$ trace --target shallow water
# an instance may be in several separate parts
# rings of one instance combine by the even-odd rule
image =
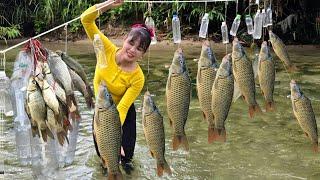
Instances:
[[[165,175],[162,179],[320,179],[320,155],[313,153],[311,141],[306,138],[293,115],[290,101],[287,97],[290,91],[289,86],[290,79],[277,58],[277,71],[274,97],[276,104],[276,112],[270,113],[264,113],[252,119],[249,118],[247,106],[241,98],[232,104],[226,124],[227,138],[226,143],[216,142],[212,144],[207,144],[207,125],[202,119],[195,89],[195,82],[197,63],[192,60],[200,55],[201,44],[197,42],[191,42],[182,44],[193,85],[193,91],[188,120],[185,128],[190,146],[190,151],[186,152],[182,150],[172,151],[171,144],[171,130],[168,122],[164,96],[168,70],[165,65],[170,64],[176,47],[169,43],[162,42],[161,44],[150,48],[150,72],[148,76],[147,67],[147,54],[141,64],[147,78],[145,86],[151,93],[155,95],[154,99],[164,118],[166,138],[166,158],[173,171],[172,176]],[[91,124],[93,111],[86,108],[83,97],[78,96],[82,119],[80,126],[76,155],[73,164],[60,169],[58,173],[58,179],[100,179],[104,176],[94,149]],[[301,89],[312,101],[313,107],[319,124],[320,97],[319,93],[320,85],[320,50],[311,46],[295,46],[289,48],[289,55],[301,71],[293,74],[291,78],[296,78],[301,85]],[[7,118],[4,127],[4,149],[3,154],[5,158],[5,179],[33,179],[31,167],[19,165],[15,149],[13,119]],[[132,175],[124,175],[128,179],[157,179],[155,168],[156,168],[155,160],[151,158],[143,133],[141,122],[141,113],[137,113],[137,142],[135,152],[134,161],[136,168]],[[91,44],[85,43],[69,43],[68,50],[69,54],[79,60],[89,71],[89,76],[92,80],[94,68],[94,56]],[[211,44],[216,56],[220,62],[226,49],[220,44]],[[63,43],[45,43],[45,46],[53,50],[65,48]],[[256,88],[257,98],[259,105],[264,109],[264,103],[259,88]],[[16,50],[7,53],[7,61],[13,60],[17,52]],[[141,110],[142,93],[135,103],[137,111]],[[13,63],[8,61],[7,65],[10,75]]]

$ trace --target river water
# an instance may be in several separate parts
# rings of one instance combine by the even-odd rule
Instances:
[[[276,105],[276,111],[272,113],[264,113],[252,119],[249,118],[247,106],[241,98],[232,104],[226,124],[227,138],[226,143],[216,142],[212,144],[207,144],[207,124],[203,121],[195,89],[195,81],[197,69],[197,63],[192,59],[199,58],[201,47],[200,42],[187,42],[182,44],[193,85],[193,90],[188,119],[185,128],[191,151],[187,152],[181,150],[173,151],[171,145],[172,138],[171,131],[167,117],[164,94],[168,71],[164,66],[170,64],[176,47],[170,42],[163,42],[150,48],[150,70],[148,76],[148,53],[140,63],[147,77],[144,91],[135,102],[137,111],[141,111],[142,96],[146,88],[154,95],[154,99],[164,118],[166,138],[166,149],[165,156],[173,172],[172,176],[164,175],[163,179],[284,179],[320,179],[320,154],[313,153],[311,141],[306,138],[293,115],[290,99],[286,98],[290,92],[289,85],[290,79],[277,58],[277,70],[274,97]],[[92,120],[93,110],[88,110],[82,97],[77,95],[82,119],[80,123],[79,133],[75,158],[72,164],[59,169],[56,179],[103,179],[104,175],[95,152],[92,136]],[[290,78],[295,78],[301,85],[302,91],[311,99],[319,127],[320,109],[320,53],[319,48],[312,46],[289,46],[289,55],[301,71],[294,74]],[[15,149],[15,139],[12,118],[5,118],[4,133],[4,147],[3,152],[5,171],[4,179],[33,179],[31,167],[19,165]],[[127,179],[157,179],[155,160],[151,158],[143,133],[141,122],[141,113],[137,113],[137,141],[134,158],[135,170],[131,175],[123,175]],[[86,67],[90,79],[92,80],[94,71],[95,58],[92,46],[89,42],[80,42],[74,43],[70,42],[68,46],[68,53]],[[219,62],[225,53],[225,48],[220,44],[212,43],[212,47]],[[7,53],[7,73],[11,75],[12,63],[18,51],[17,49]],[[64,49],[64,44],[57,42],[47,42],[43,44],[51,50]],[[256,88],[257,100],[261,107],[264,108],[264,103],[259,88]]]

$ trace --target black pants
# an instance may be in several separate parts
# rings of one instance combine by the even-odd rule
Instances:
[[[125,163],[131,161],[134,154],[135,145],[136,141],[136,113],[134,104],[132,104],[129,109],[124,123],[122,127],[122,146],[125,153],[125,156],[121,156],[121,161]],[[100,152],[99,154],[98,147],[94,136],[93,134],[93,138],[96,151],[98,156],[100,157]],[[94,127],[92,123],[92,129]],[[93,130],[94,133],[94,129]]]

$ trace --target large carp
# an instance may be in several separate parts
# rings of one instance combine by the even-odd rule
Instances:
[[[209,143],[210,143],[216,140],[226,141],[226,135],[225,124],[232,101],[234,90],[234,78],[232,72],[232,65],[231,54],[227,54],[223,59],[217,72],[212,89],[212,111],[215,122],[214,130],[209,129],[208,134],[208,139]]]
[[[197,79],[196,80],[198,99],[199,99],[200,107],[202,111],[203,118],[208,122],[208,128],[214,128],[214,122],[211,109],[211,102],[212,98],[211,91],[214,80],[216,75],[216,71],[218,67],[218,65],[216,59],[208,41],[204,41],[202,45],[202,48],[200,56],[198,63]]]
[[[272,111],[275,109],[273,97],[274,88],[275,80],[275,64],[273,59],[270,53],[270,50],[268,46],[266,41],[264,41],[261,46],[260,54],[259,55],[259,59],[258,72],[259,82],[262,94],[263,95],[266,102],[266,111]]]
[[[293,112],[300,126],[307,137],[309,137],[313,144],[313,149],[316,153],[318,150],[318,133],[316,120],[314,112],[311,103],[310,99],[303,94],[295,80],[291,80],[290,84],[291,90],[291,98],[293,110]]]
[[[97,148],[97,152],[101,159],[104,167],[108,169],[108,179],[122,179],[122,175],[119,166],[120,155],[121,141],[122,136],[121,135],[121,124],[118,112],[110,94],[104,82],[102,81],[99,86],[98,94],[96,98],[95,111],[93,126],[93,132],[94,138],[96,142]]]
[[[188,73],[184,56],[181,47],[175,51],[173,59],[169,69],[169,74],[166,86],[166,99],[168,115],[171,127],[173,127],[173,141],[172,139],[173,150],[177,150],[181,144],[185,146],[185,150],[189,151],[189,146],[187,138],[185,133],[185,129],[184,129],[188,116],[189,107],[191,94],[191,82]]]
[[[297,71],[298,70],[296,66],[291,62],[289,55],[286,49],[285,45],[281,39],[270,30],[269,31],[269,38],[272,45],[273,49],[275,53],[279,58],[286,66],[289,72]]]
[[[239,42],[237,38],[236,37],[233,41],[232,61],[233,73],[235,80],[235,84],[236,82],[238,86],[242,95],[249,106],[249,112],[250,118],[254,118],[254,113],[261,112],[261,110],[257,102],[256,103],[255,92],[255,85],[253,69],[251,60],[249,60],[243,48]]]
[[[157,174],[158,176],[162,176],[164,171],[170,174],[171,174],[171,170],[166,160],[164,155],[165,153],[165,135],[163,122],[163,118],[159,110],[155,104],[148,90],[144,95],[143,107],[142,114],[142,122],[144,133],[151,155],[156,159],[157,165]]]

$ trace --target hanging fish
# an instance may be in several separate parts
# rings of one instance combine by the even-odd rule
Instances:
[[[257,113],[261,112],[261,110],[255,98],[255,85],[253,69],[251,60],[248,59],[246,54],[243,48],[240,44],[237,38],[236,37],[233,41],[232,62],[233,72],[235,80],[236,85],[237,84],[244,99],[249,106],[249,112],[250,118],[253,118],[255,113]]]
[[[266,41],[264,41],[261,46],[261,50],[259,56],[259,65],[258,72],[259,82],[262,94],[266,102],[266,107],[265,107],[267,112],[275,110],[275,107],[273,97],[274,88],[275,80],[275,64],[273,59],[270,53],[270,50],[268,46]]]
[[[108,179],[122,179],[122,175],[119,166],[120,155],[121,141],[122,136],[121,133],[121,124],[118,112],[116,106],[113,102],[111,95],[108,91],[107,86],[106,88],[105,82],[101,82],[99,86],[98,94],[96,98],[95,113],[93,123],[93,133],[95,141],[97,145],[97,151],[102,161],[104,167],[108,169]]]
[[[227,54],[223,59],[217,72],[217,74],[212,87],[212,105],[211,107],[215,124],[214,129],[209,129],[208,134],[208,139],[209,143],[218,140],[222,141],[226,141],[226,137],[225,122],[227,118],[232,101],[233,94],[234,90],[234,78],[232,72],[232,65],[231,54]]]
[[[275,53],[279,58],[285,65],[287,68],[289,72],[293,72],[298,70],[298,69],[291,61],[288,53],[286,49],[285,45],[281,39],[270,30],[269,31],[269,35],[270,41],[272,45],[273,49]]]
[[[291,80],[290,84],[291,92],[291,97],[293,112],[300,126],[304,132],[307,137],[309,137],[313,144],[313,150],[318,153],[318,134],[317,125],[314,112],[311,103],[310,99],[303,94],[295,80]]]
[[[171,66],[170,65],[169,74],[166,86],[166,100],[168,116],[170,124],[173,129],[173,141],[172,139],[173,150],[177,150],[181,144],[184,146],[185,150],[189,151],[189,146],[187,138],[185,133],[185,129],[184,129],[188,116],[191,92],[191,82],[188,73],[184,56],[181,47],[175,51]]]
[[[200,57],[198,63],[197,79],[196,80],[198,99],[199,99],[200,107],[202,111],[203,119],[207,121],[208,125],[208,131],[212,130],[213,132],[214,126],[214,121],[211,109],[211,105],[212,97],[211,92],[213,83],[216,76],[216,73],[218,66],[215,56],[210,46],[209,41],[204,41],[202,45],[202,48]]]
[[[158,177],[163,175],[163,171],[168,172],[166,173],[171,174],[171,170],[165,158],[165,135],[163,122],[163,118],[159,110],[156,106],[148,90],[144,95],[143,107],[142,114],[142,122],[144,133],[151,155],[156,159],[157,163],[157,173]]]

